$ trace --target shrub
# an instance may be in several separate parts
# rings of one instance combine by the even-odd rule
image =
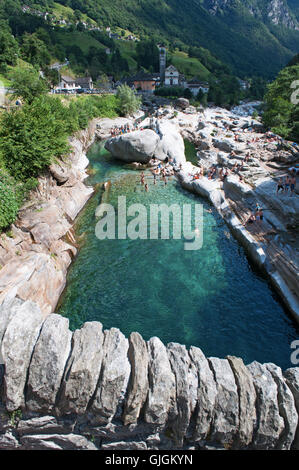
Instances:
[[[18,212],[19,206],[16,194],[14,188],[14,183],[12,179],[2,171],[0,169],[0,229],[1,231],[6,228],[12,223],[13,223],[16,217]]]
[[[126,85],[122,85],[118,87],[116,96],[119,101],[119,108],[122,115],[128,115],[132,114],[137,111],[140,107],[141,104],[141,100],[131,88]]]

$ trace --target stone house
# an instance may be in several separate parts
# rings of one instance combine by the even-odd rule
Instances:
[[[165,86],[179,86],[180,79],[180,75],[178,70],[172,65],[170,65],[170,66],[166,68],[165,73],[165,81],[164,79]]]
[[[160,83],[160,74],[158,73],[151,73],[153,74],[140,72],[134,76],[129,78],[126,82],[128,85],[135,89],[139,91],[150,93],[154,93],[154,92],[156,88]]]

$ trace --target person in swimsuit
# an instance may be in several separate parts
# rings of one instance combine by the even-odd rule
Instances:
[[[277,189],[276,194],[280,193],[279,192],[279,190],[282,190],[282,192],[284,191],[284,187],[283,180],[284,179],[280,178],[278,183],[277,185]]]
[[[290,180],[289,176],[286,176],[284,187],[285,187],[285,193],[288,193],[288,190],[290,186]]]
[[[293,176],[290,181],[290,187],[291,193],[290,191],[290,196],[294,196],[293,195],[295,191],[296,183],[296,178],[297,177]]]
[[[256,219],[253,213],[251,213],[249,217],[245,223],[244,224],[245,227],[248,223],[249,224],[253,223]]]

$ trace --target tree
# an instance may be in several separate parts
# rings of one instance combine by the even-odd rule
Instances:
[[[15,186],[13,179],[7,174],[2,170],[0,170],[0,231],[6,228],[15,221],[19,207],[16,193],[14,188]]]
[[[34,177],[39,175],[41,171],[52,163],[54,159],[66,153],[69,149],[67,138],[68,133],[74,132],[74,125],[68,112],[68,108],[64,107],[59,99],[48,96],[42,96],[34,100],[31,105],[26,104],[20,109],[4,113],[1,119],[0,136],[0,155],[5,167],[16,180],[25,181],[29,178]]]
[[[37,65],[42,66],[49,65],[51,60],[51,56],[49,52],[45,43],[40,39],[38,37],[36,33],[32,34],[25,33],[23,37],[21,48],[22,55],[25,60],[29,62],[33,65]]]
[[[123,115],[128,115],[132,114],[137,111],[140,107],[141,103],[141,100],[136,94],[129,86],[125,85],[120,85],[117,90],[116,97],[118,98],[120,105],[120,110]]]
[[[187,87],[184,91],[184,98],[189,99],[189,100],[193,98],[193,95],[190,89],[188,88]]]
[[[153,40],[144,40],[146,41],[141,41],[137,43],[136,50],[138,66],[148,69],[152,68],[152,70],[157,72],[159,69],[159,50],[155,41]]]
[[[97,77],[96,86],[97,88],[105,90],[109,89],[110,85],[110,82],[108,77],[104,72]]]
[[[26,102],[30,104],[35,98],[45,94],[50,90],[46,82],[34,68],[22,68],[18,67],[11,72],[10,76],[11,82],[11,86],[14,91],[14,96],[18,97],[22,97]]]
[[[278,134],[285,138],[292,138],[298,142],[299,142],[298,116],[298,105],[292,99],[292,94],[297,95],[294,85],[298,79],[299,75],[299,65],[294,65],[283,69],[279,74],[276,80],[269,85],[264,99],[265,103],[265,111],[263,115],[263,120],[264,124]]]

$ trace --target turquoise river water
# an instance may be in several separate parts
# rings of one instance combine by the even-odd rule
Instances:
[[[138,331],[146,340],[157,335],[164,343],[173,342],[200,347],[207,356],[224,357],[229,354],[242,357],[246,364],[254,360],[275,363],[283,368],[291,367],[291,342],[299,337],[298,330],[264,277],[250,265],[243,249],[231,235],[225,223],[208,202],[182,189],[175,179],[169,180],[167,186],[160,180],[155,186],[147,171],[146,176],[150,189],[146,193],[140,184],[140,172],[129,169],[112,158],[104,149],[102,144],[94,144],[88,155],[92,172],[88,182],[93,185],[111,180],[111,188],[105,201],[116,207],[118,196],[127,196],[127,206],[133,203],[150,204],[203,204],[204,210],[203,229],[203,247],[197,251],[184,251],[185,239],[177,240],[99,240],[95,234],[96,219],[95,212],[103,193],[102,189],[98,189],[78,218],[76,226],[77,236],[82,239],[82,246],[68,273],[67,287],[60,300],[59,313],[69,317],[71,330],[78,328],[86,321],[101,321],[105,329],[117,326],[127,337],[133,331]]]

